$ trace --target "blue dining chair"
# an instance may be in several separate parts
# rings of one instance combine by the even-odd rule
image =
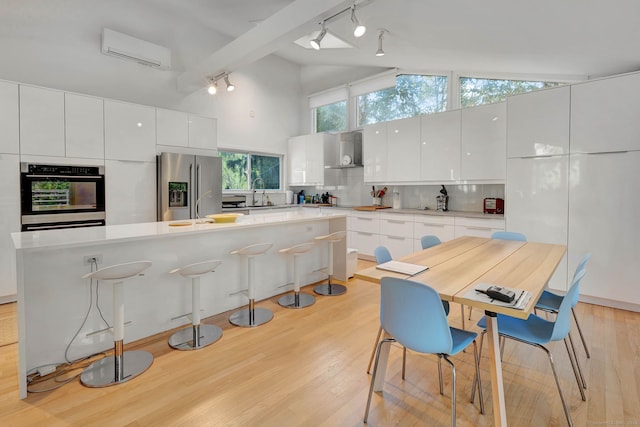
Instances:
[[[377,354],[364,416],[365,424],[368,418],[376,375],[382,346],[396,342],[416,352],[437,355],[440,380],[440,394],[443,394],[442,370],[441,365],[442,358],[450,365],[452,370],[451,425],[456,426],[456,375],[455,366],[448,357],[459,353],[472,343],[474,344],[475,372],[474,388],[477,384],[480,397],[480,412],[484,414],[478,352],[476,342],[477,333],[450,327],[439,294],[430,286],[404,279],[383,277],[381,283],[380,319],[383,329],[392,336],[384,339],[377,345]]]
[[[551,352],[544,346],[550,342],[563,340],[566,348],[583,401],[587,401],[579,377],[579,361],[572,356],[567,339],[570,329],[570,314],[572,302],[578,292],[580,281],[586,272],[583,268],[573,279],[571,287],[561,302],[555,321],[549,321],[532,313],[527,319],[521,319],[499,314],[497,316],[498,332],[501,337],[512,339],[542,349],[547,353],[568,424],[572,427],[572,420],[559,381]],[[478,326],[483,329],[482,338],[486,332],[486,315],[478,322]],[[472,402],[475,396],[475,389],[473,387]],[[481,352],[483,339],[481,339]]]
[[[390,253],[388,249],[384,246],[379,246],[374,249],[374,255],[376,259],[376,264],[381,264],[392,260],[391,254]]]
[[[441,241],[437,236],[433,235],[426,235],[421,237],[421,245],[422,249],[427,249],[434,246],[438,245],[442,242]]]
[[[524,234],[516,232],[501,231],[497,231],[492,234],[491,238],[494,239],[506,240],[519,241],[527,241],[526,237]]]
[[[390,253],[385,246],[379,246],[374,249],[374,255],[375,255],[377,264],[381,264],[392,260]],[[382,333],[383,328],[380,325],[377,335],[372,351],[367,369],[367,373],[370,373],[372,364],[375,356],[377,345],[379,343]],[[406,361],[406,348],[403,348],[403,355],[402,379],[405,379]],[[448,315],[450,309],[448,301],[442,301],[442,304],[447,315]],[[464,323],[463,328],[464,330]]]

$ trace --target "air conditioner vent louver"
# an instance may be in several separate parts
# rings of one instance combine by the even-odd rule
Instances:
[[[127,60],[134,61],[140,64],[165,70],[170,69],[171,65],[171,57],[170,50],[164,47],[111,30],[104,28],[102,35],[102,53],[112,56]]]

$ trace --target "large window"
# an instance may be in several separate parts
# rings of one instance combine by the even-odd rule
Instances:
[[[560,83],[554,82],[534,81],[512,80],[485,79],[466,77],[460,77],[460,84],[461,108],[504,101],[508,96],[512,95],[560,85]]]
[[[322,132],[343,131],[347,130],[347,102],[346,101],[341,101],[331,104],[318,107],[315,109],[316,119],[316,132]]]
[[[444,111],[446,107],[447,95],[447,76],[399,75],[396,79],[396,86],[357,96],[357,126],[361,126],[380,122],[412,117],[424,114]]]
[[[254,189],[281,190],[281,156],[258,154],[242,152],[224,151],[219,152],[222,162],[222,190],[249,190]]]

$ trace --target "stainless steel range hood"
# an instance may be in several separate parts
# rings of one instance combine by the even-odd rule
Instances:
[[[325,153],[331,152],[336,154],[325,159],[325,169],[344,169],[349,168],[362,167],[362,133],[359,131],[343,132],[336,135],[336,139],[332,143],[337,144],[334,150],[325,150]]]

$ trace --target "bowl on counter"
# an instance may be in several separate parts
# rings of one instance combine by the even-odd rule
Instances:
[[[230,223],[235,222],[238,218],[239,217],[243,215],[242,213],[220,213],[216,214],[212,214],[205,216],[208,218],[212,219],[217,223]]]

